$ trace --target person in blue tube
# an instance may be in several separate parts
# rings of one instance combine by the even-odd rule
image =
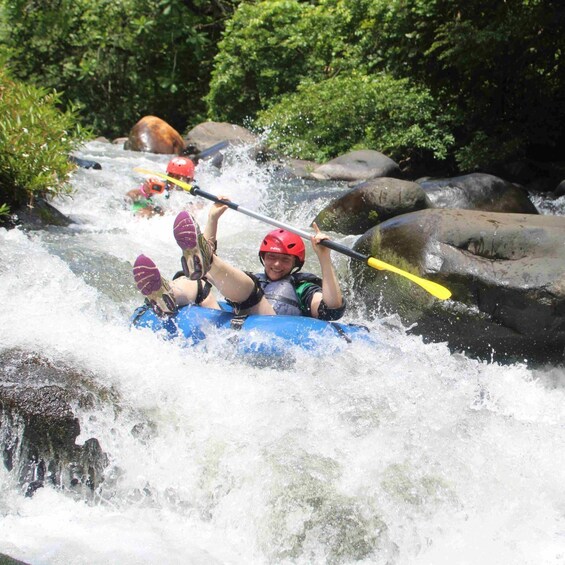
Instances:
[[[159,315],[174,314],[180,306],[192,303],[214,308],[220,307],[210,293],[210,286],[214,285],[238,314],[283,315],[309,316],[325,320],[336,320],[342,317],[346,306],[330,256],[331,250],[319,243],[328,237],[314,224],[315,233],[311,238],[311,243],[320,263],[322,278],[310,273],[300,272],[305,260],[305,245],[300,237],[286,230],[278,228],[268,233],[261,242],[258,255],[265,271],[255,274],[240,270],[219,257],[216,253],[216,236],[218,220],[228,207],[221,204],[215,204],[211,208],[204,234],[188,211],[181,211],[175,219],[173,233],[182,253],[181,263],[183,270],[170,282],[163,278],[153,261],[142,254],[135,260],[133,272],[137,287]]]

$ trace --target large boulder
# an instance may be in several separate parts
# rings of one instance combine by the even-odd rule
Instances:
[[[395,216],[427,208],[429,204],[425,192],[419,184],[394,178],[385,177],[368,180],[362,183],[347,192],[342,196],[332,201],[316,216],[315,221],[322,230],[333,231],[344,234],[361,234],[377,224]]]
[[[489,174],[474,173],[459,177],[411,182],[393,178],[382,177],[368,180],[328,204],[316,217],[315,222],[324,230],[331,230],[346,234],[359,234],[382,222],[399,215],[427,208],[440,208],[463,209],[515,213],[538,214],[537,210],[522,187],[508,182]]]
[[[18,350],[8,350],[0,354],[0,449],[4,466],[16,476],[29,496],[46,483],[52,484],[82,495],[87,495],[102,482],[104,469],[109,463],[96,438],[90,438],[81,445],[75,444],[80,432],[80,425],[72,407],[78,405],[85,410],[108,392],[87,390],[74,369],[54,363],[38,355]]]
[[[35,197],[32,205],[25,204],[14,209],[13,217],[9,217],[6,227],[14,227],[17,225],[29,230],[37,230],[44,229],[49,226],[67,227],[73,223],[71,219],[65,215],[44,199],[40,197]]]
[[[215,122],[211,121],[202,123],[196,126],[189,131],[185,138],[186,148],[195,153],[201,152],[215,145],[226,141],[233,145],[252,145],[258,142],[258,137],[245,128],[237,125],[223,122]]]
[[[128,150],[154,153],[159,154],[179,154],[185,149],[185,143],[179,132],[163,120],[155,116],[145,116],[136,123],[129,133],[128,139],[124,145],[124,149]]]
[[[219,122],[203,122],[189,131],[185,139],[186,147],[184,153],[197,162],[205,158],[209,160],[214,167],[221,168],[224,158],[225,150],[231,146],[238,147],[244,147],[244,153],[250,158],[259,162],[270,161],[277,156],[261,142],[260,138],[245,128],[234,124]]]
[[[370,150],[358,150],[345,154],[317,167],[311,174],[315,179],[323,180],[362,181],[378,177],[400,177],[400,168],[393,160],[378,151]]]
[[[356,251],[374,256],[407,271],[436,281],[448,287],[454,293],[451,302],[439,302],[417,286],[400,276],[353,265],[355,286],[363,299],[370,305],[399,313],[406,323],[415,325],[413,331],[433,341],[446,341],[455,350],[464,350],[483,358],[489,358],[561,363],[565,361],[565,217],[498,213],[457,210],[433,210],[429,209],[395,217],[369,230],[355,244]]]
[[[538,214],[537,209],[529,199],[526,190],[520,186],[502,179],[493,175],[482,173],[473,173],[451,178],[426,180],[419,183],[426,193],[434,208],[441,208],[478,210],[496,212],[515,213]]]

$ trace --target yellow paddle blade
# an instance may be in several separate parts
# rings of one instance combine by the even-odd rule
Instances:
[[[450,298],[452,294],[447,288],[439,284],[419,277],[373,257],[370,257],[366,260],[368,265],[378,270],[386,270],[402,276],[417,284],[423,288],[438,299],[445,300]]]
[[[192,185],[174,178],[162,173],[149,170],[139,167],[135,168],[134,167],[134,171],[155,176],[163,178],[179,186],[185,190],[189,192],[193,189]]]

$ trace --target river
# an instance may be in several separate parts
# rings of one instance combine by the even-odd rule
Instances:
[[[168,214],[148,220],[135,219],[123,202],[123,194],[142,180],[135,166],[163,172],[169,157],[129,152],[110,144],[91,142],[78,155],[101,163],[103,170],[79,169],[72,178],[77,194],[54,204],[76,222],[70,227],[31,232],[0,230],[0,353],[11,350],[39,353],[57,365],[72,366],[112,393],[112,397],[75,410],[82,428],[78,443],[95,436],[109,459],[104,482],[87,498],[46,486],[27,498],[13,476],[0,465],[0,552],[34,565],[245,564],[296,564],[355,563],[385,565],[565,564],[565,371],[561,368],[533,369],[524,364],[498,365],[451,353],[444,343],[424,344],[421,338],[408,334],[395,316],[380,317],[353,306],[344,320],[365,324],[378,339],[327,352],[321,357],[297,351],[295,364],[255,365],[230,353],[229,345],[218,335],[203,347],[188,348],[147,331],[130,328],[129,318],[141,301],[130,271],[137,254],[148,254],[168,276],[179,269],[179,250],[171,234],[174,217],[183,207],[192,206],[199,220],[205,222],[208,203],[177,191],[167,203]],[[272,172],[253,163],[242,151],[229,154],[221,173],[205,162],[198,165],[196,177],[201,188],[306,230],[318,210],[345,186],[328,183],[281,182]],[[257,247],[268,226],[229,210],[219,222],[219,254],[248,270],[258,270]],[[334,256],[341,280],[348,286],[347,259]],[[305,269],[316,272],[316,263],[310,250]],[[564,205],[552,203],[550,213],[563,213]],[[337,238],[351,246],[355,237]]]

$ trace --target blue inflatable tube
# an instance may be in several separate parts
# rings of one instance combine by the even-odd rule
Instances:
[[[358,340],[372,340],[369,331],[365,326],[324,321],[309,317],[293,316],[265,316],[253,315],[240,317],[227,310],[216,310],[193,305],[189,305],[179,309],[176,315],[164,318],[158,317],[151,308],[144,306],[137,309],[132,316],[132,326],[139,328],[149,328],[154,331],[163,333],[167,339],[184,338],[189,345],[194,345],[204,341],[210,332],[215,332],[219,329],[230,330],[230,342],[236,346],[237,353],[276,357],[284,355],[292,346],[311,351],[323,349],[324,345],[330,341],[342,345]]]

